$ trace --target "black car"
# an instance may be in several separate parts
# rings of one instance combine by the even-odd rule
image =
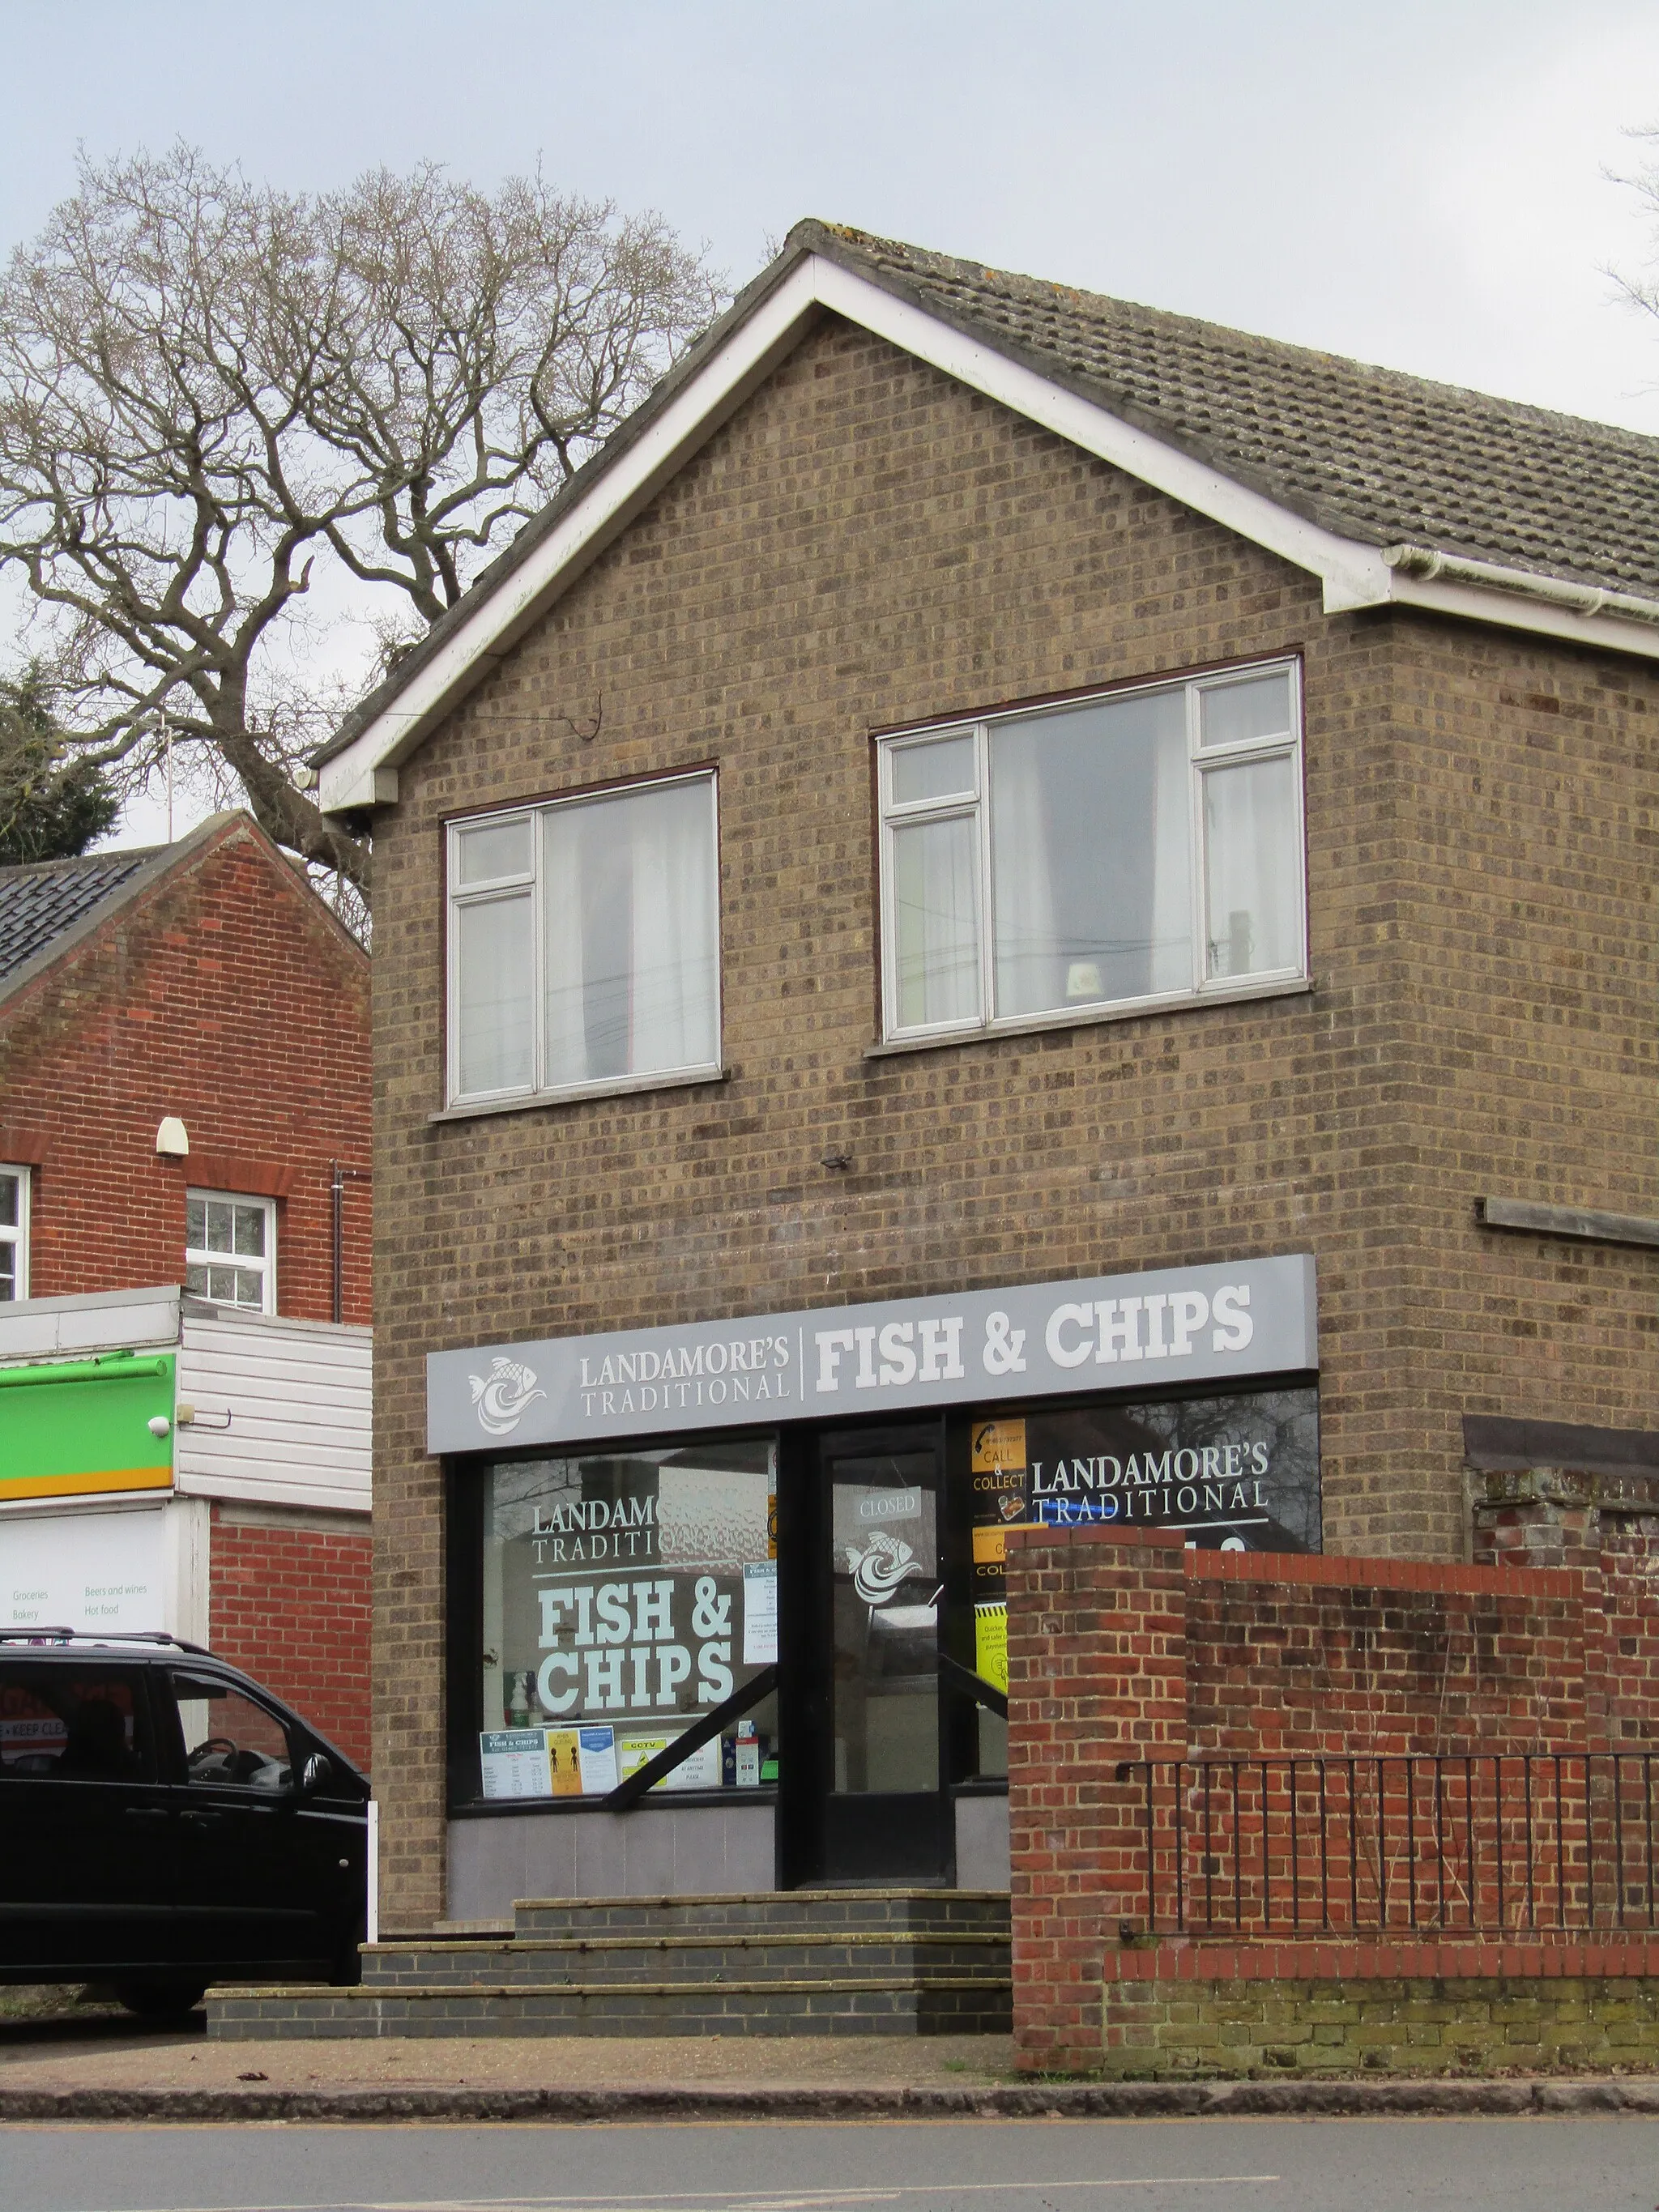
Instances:
[[[368,1782],[337,1751],[257,1684],[198,1647],[163,1637],[94,1637],[42,1630],[0,1633],[0,1983],[109,1983],[130,2009],[150,2014],[188,2009],[211,1981],[279,1978],[356,1982],[365,1920]]]

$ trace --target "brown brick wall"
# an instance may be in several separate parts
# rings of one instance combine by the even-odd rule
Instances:
[[[331,1158],[366,1171],[371,1156],[368,960],[251,823],[240,821],[208,842],[191,861],[149,896],[127,908],[6,1006],[0,1018],[0,1159],[14,1146],[33,1162],[30,1291],[41,1297],[180,1282],[184,1273],[186,1188],[226,1157],[282,1171],[288,1190],[277,1201],[277,1304],[282,1314],[325,1321],[331,1316]],[[368,1182],[349,1182],[345,1200],[345,1319],[370,1320],[372,1236]],[[185,1162],[156,1156],[156,1125],[169,1114],[185,1121],[192,1157]]]
[[[422,1455],[422,1359],[437,1346],[1307,1248],[1319,1259],[1327,1545],[1449,1559],[1464,1547],[1458,1416],[1481,1409],[1642,1424],[1652,1389],[1650,1256],[1577,1252],[1477,1230],[1471,1201],[1487,1188],[1657,1213],[1649,885],[1656,678],[1613,661],[1408,616],[1324,617],[1311,580],[874,340],[832,320],[795,353],[403,770],[402,800],[377,826],[377,1765],[386,1799],[387,1890],[406,1920],[441,1909],[443,1609],[440,1471]],[[1304,654],[1313,992],[866,1060],[877,1023],[870,731],[1042,694],[1290,649]],[[726,1083],[441,1125],[441,822],[448,813],[713,759],[720,764]]]
[[[214,1506],[210,1534],[210,1641],[212,1650],[283,1698],[365,1771],[370,1758],[370,1608],[372,1547],[368,1526],[325,1528],[264,1512],[255,1519],[221,1505]]]

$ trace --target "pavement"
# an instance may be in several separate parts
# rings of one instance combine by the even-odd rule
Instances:
[[[0,2121],[472,2121],[1396,2116],[1659,2113],[1659,2075],[1601,2075],[1461,2079],[1105,2082],[1017,2075],[1008,2037],[427,2038],[209,2042],[202,2032],[135,2031],[121,2015],[7,2021],[0,2027]]]

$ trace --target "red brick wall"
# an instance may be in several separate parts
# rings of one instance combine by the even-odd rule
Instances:
[[[20,1155],[33,1166],[30,1290],[38,1297],[179,1282],[183,1279],[185,1187],[225,1167],[273,1173],[277,1180],[277,1308],[295,1318],[331,1317],[331,1159],[363,1172],[371,1160],[368,958],[247,817],[234,817],[147,896],[130,905],[9,1004],[0,1022],[0,1159]],[[367,1323],[372,1309],[369,1183],[350,1180],[345,1198],[344,1319]],[[154,1151],[158,1121],[170,1114],[185,1121],[193,1159],[162,1160]]]
[[[367,1772],[370,1756],[370,1651],[372,1542],[369,1527],[337,1533],[301,1525],[283,1526],[227,1520],[224,1507],[214,1507],[211,1534],[210,1644],[216,1654],[270,1689]]]
[[[1177,1534],[1083,1528],[1007,1534],[1011,1810],[1016,2033],[1022,2064],[1086,2068],[1100,2063],[1102,1977],[1123,1922],[1145,1907],[1145,1803],[1140,1784],[1118,1780],[1118,1762],[1223,1755],[1457,1753],[1645,1747],[1659,1732],[1659,1680],[1650,1662],[1659,1600],[1636,1556],[1601,1567],[1525,1568],[1187,1552]]]

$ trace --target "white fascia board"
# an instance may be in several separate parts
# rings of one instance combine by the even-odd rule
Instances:
[[[793,349],[820,310],[831,311],[1320,580],[1327,615],[1399,604],[1648,657],[1659,657],[1659,634],[1609,615],[1587,616],[1505,589],[1411,577],[1390,568],[1382,549],[1335,535],[839,264],[816,255],[806,257],[555,528],[351,744],[319,769],[319,799],[325,812],[368,807],[396,799],[396,767],[726,420]]]

